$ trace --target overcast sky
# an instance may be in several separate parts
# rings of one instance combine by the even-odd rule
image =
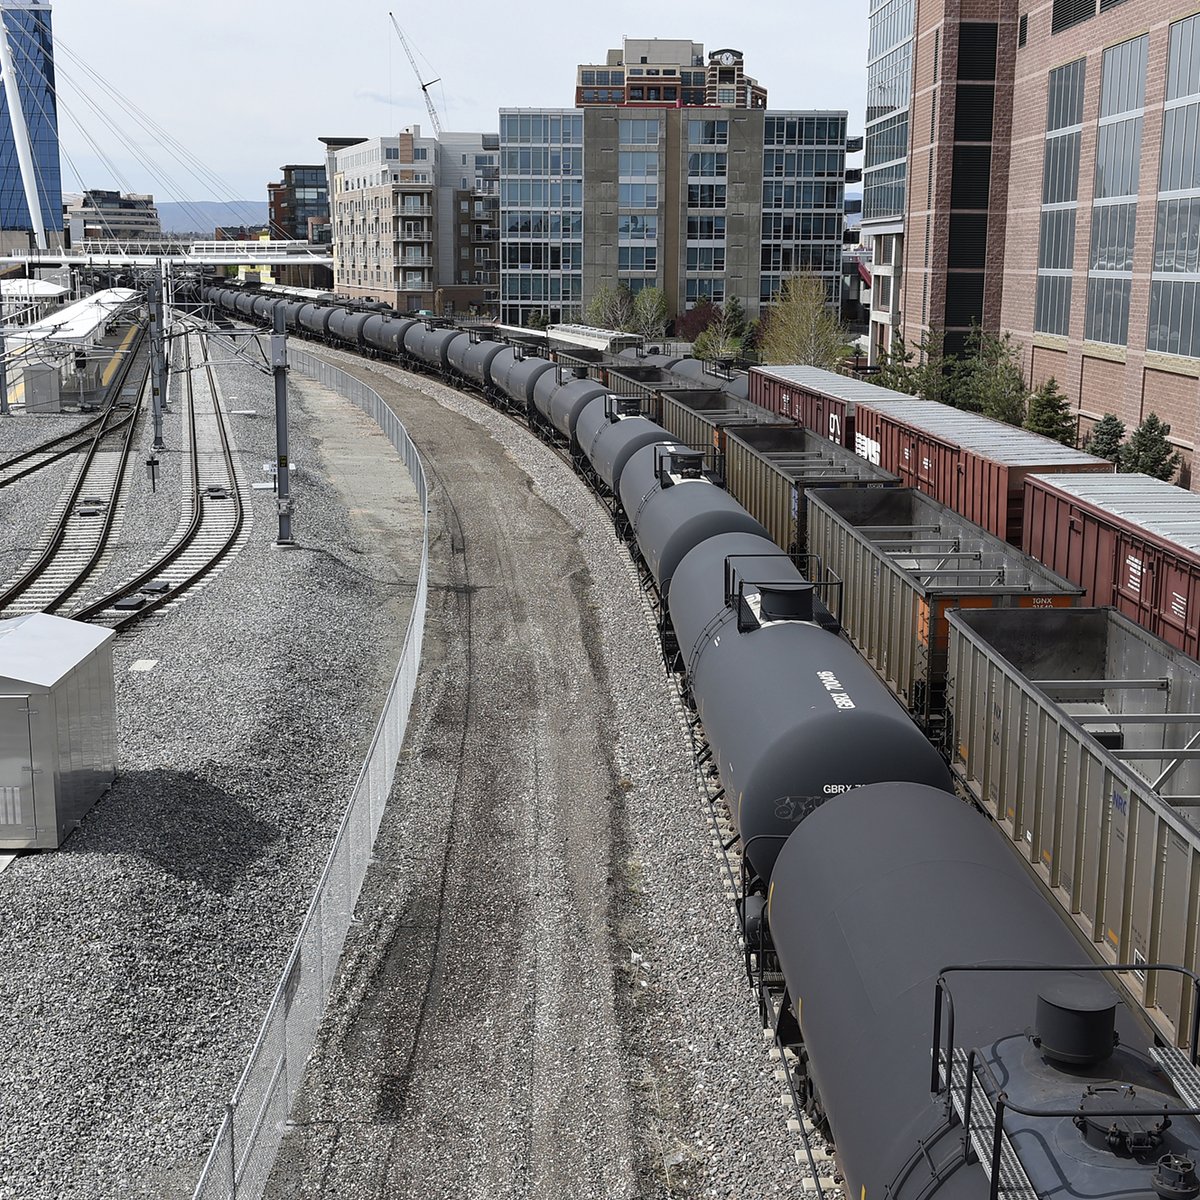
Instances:
[[[731,46],[743,50],[748,73],[768,87],[770,107],[847,109],[851,133],[861,133],[865,98],[866,6],[787,0],[697,0],[677,5],[611,0],[588,7],[547,0],[512,0],[507,4],[466,0],[402,6],[395,0],[53,0],[64,192],[86,186],[152,192],[158,200],[266,199],[266,184],[284,163],[323,162],[319,135],[380,136],[417,122],[432,133],[419,89],[387,15],[393,10],[422,66],[423,78],[442,77],[431,90],[447,130],[495,131],[500,106],[565,107],[572,103],[576,64],[598,61],[625,36],[691,38],[709,50]],[[221,180],[223,187],[196,180],[87,74],[101,75],[124,100],[141,109]]]

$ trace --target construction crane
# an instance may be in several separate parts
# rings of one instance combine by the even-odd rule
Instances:
[[[440,135],[442,131],[441,121],[428,90],[435,83],[440,82],[440,77],[425,82],[421,81],[421,73],[410,46],[393,14],[389,12],[389,16],[401,44],[410,63],[424,97],[426,106],[435,134]]]

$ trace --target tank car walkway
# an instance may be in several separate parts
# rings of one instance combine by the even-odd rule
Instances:
[[[280,1157],[270,1195],[383,1197],[636,1196],[630,1116],[614,1000],[609,924],[613,816],[618,789],[610,756],[609,698],[589,594],[589,575],[573,529],[531,490],[529,479],[500,445],[477,425],[374,373],[370,381],[396,408],[419,445],[431,486],[430,596],[424,657],[407,749],[343,959],[343,971]]]

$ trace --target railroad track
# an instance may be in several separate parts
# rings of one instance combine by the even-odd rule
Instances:
[[[187,468],[181,520],[166,550],[131,579],[100,597],[92,598],[71,616],[120,630],[145,617],[173,606],[189,593],[205,583],[243,546],[249,534],[249,486],[238,468],[214,372],[209,362],[207,332],[191,327],[182,339],[183,416],[186,423]]]
[[[98,414],[72,430],[55,436],[35,446],[0,461],[0,487],[7,486],[71,454],[86,450],[98,435],[111,432],[115,421],[136,407],[141,388],[136,378],[131,378],[131,363],[143,353],[145,326],[140,322],[122,347],[126,351],[133,340],[132,354],[126,354]]]
[[[121,524],[127,468],[149,372],[149,354],[142,345],[123,362],[105,411],[83,430],[77,430],[7,462],[4,466],[18,465],[4,480],[9,483],[67,454],[79,452],[81,456],[76,472],[43,536],[14,579],[0,589],[0,616],[11,617],[33,612],[52,613],[64,608],[104,565],[106,555]],[[117,405],[118,398],[132,396],[132,407]]]

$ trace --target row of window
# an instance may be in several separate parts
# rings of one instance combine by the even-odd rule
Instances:
[[[583,114],[502,113],[500,115],[500,139],[502,143],[583,145]]]
[[[763,178],[777,177],[804,178],[840,176],[844,174],[844,152],[840,150],[810,150],[798,151],[766,150],[763,159]]]
[[[844,145],[846,138],[844,117],[767,117],[764,122],[764,146],[799,146]]]
[[[624,73],[620,70],[582,70],[581,74],[580,83],[583,87],[594,86],[607,87],[624,85]]]
[[[583,217],[581,212],[566,212],[546,210],[534,211],[507,212],[502,215],[501,226],[504,238],[578,238],[582,236]]]
[[[763,245],[761,249],[760,266],[762,271],[793,273],[799,271],[834,271],[841,268],[841,242],[835,245],[799,245],[795,246]]]
[[[526,148],[507,148],[501,154],[500,170],[507,176],[537,176],[554,175],[581,176],[583,167],[583,149],[562,149],[554,147],[530,147]]]
[[[507,300],[567,300],[580,301],[582,297],[582,275],[549,275],[523,272],[501,273],[501,294]]]
[[[514,207],[581,208],[583,200],[583,185],[581,180],[501,180],[500,193],[501,206]]]
[[[501,265],[504,270],[559,270],[578,271],[582,269],[582,245],[578,243],[567,243],[525,244],[520,242],[502,245]]]
[[[810,182],[799,183],[766,182],[763,186],[762,208],[767,209],[801,210],[831,208],[841,210],[843,203],[843,183],[831,183]]]
[[[762,275],[760,279],[760,302],[765,304],[775,302],[787,276],[776,276]],[[837,302],[841,286],[840,273],[826,275],[823,279],[826,290],[826,302],[831,305]],[[832,269],[840,272],[840,267],[836,267]]]

